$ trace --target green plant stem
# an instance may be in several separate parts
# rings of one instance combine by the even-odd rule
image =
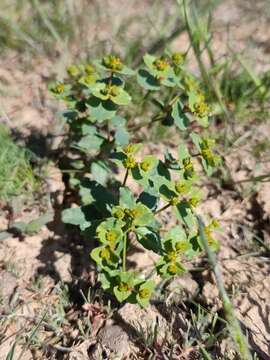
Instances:
[[[150,120],[150,123],[149,121],[145,122],[143,122],[135,126],[129,128],[128,130],[132,132],[139,130],[145,126],[149,126],[153,124],[155,122],[162,120],[165,116],[165,114],[163,113],[161,114],[159,114],[154,117]]]
[[[169,203],[165,205],[161,208],[156,211],[155,211],[154,215],[158,214],[170,207],[172,205]]]
[[[242,331],[239,323],[235,315],[233,306],[226,291],[222,278],[220,269],[217,262],[214,254],[209,246],[205,233],[205,226],[200,216],[197,216],[198,223],[199,227],[199,233],[202,244],[207,255],[209,264],[213,271],[216,279],[216,283],[218,288],[220,297],[222,301],[225,314],[229,329],[232,337],[237,347],[238,354],[240,355],[241,360],[252,360],[252,358],[248,347],[248,343],[246,338]]]
[[[173,104],[174,106],[174,104],[179,98],[179,94],[175,95],[169,103],[169,106],[170,108]]]
[[[126,270],[126,260],[127,244],[127,232],[124,236],[123,249],[122,267],[122,271],[125,272]]]
[[[124,179],[122,184],[123,188],[126,184],[129,173],[129,169],[126,169],[126,171]]]

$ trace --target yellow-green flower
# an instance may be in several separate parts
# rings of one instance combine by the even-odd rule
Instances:
[[[113,71],[121,71],[123,69],[123,65],[121,59],[119,57],[112,55],[108,55],[103,58],[102,63],[105,67],[112,70]]]
[[[125,167],[127,169],[132,169],[136,167],[137,165],[137,163],[134,157],[130,155],[123,161],[124,168]]]
[[[169,201],[169,204],[173,206],[176,206],[179,202],[179,198],[175,196],[176,197],[172,197]]]
[[[149,298],[151,294],[151,293],[150,289],[146,288],[141,288],[143,289],[140,289],[138,293],[140,298],[145,299]]]
[[[113,229],[108,231],[107,232],[105,236],[107,241],[109,242],[113,242],[117,239],[118,235],[118,233]]]
[[[173,64],[173,65],[178,66],[182,64],[183,64],[184,60],[184,54],[180,52],[176,52],[174,53],[173,53],[171,57]]]
[[[55,93],[60,94],[64,93],[65,89],[65,85],[63,83],[59,83],[55,86],[54,91]]]
[[[188,190],[188,188],[186,184],[182,181],[177,181],[179,182],[175,182],[175,189],[179,194],[186,193]]]
[[[175,243],[175,248],[178,253],[180,253],[185,252],[188,248],[189,250],[189,243],[186,241],[179,241]]]
[[[127,283],[121,282],[118,286],[118,290],[121,292],[125,292],[129,291],[129,285]]]
[[[183,160],[183,164],[185,172],[185,176],[188,177],[192,177],[194,174],[194,167],[192,162],[190,158],[187,158]]]
[[[199,203],[199,199],[195,197],[191,197],[193,198],[190,198],[188,202],[189,202],[189,203],[192,207],[196,207]]]
[[[195,103],[193,107],[193,113],[200,118],[203,118],[209,114],[210,110],[210,109],[209,105],[202,101]]]
[[[188,91],[199,91],[199,85],[197,81],[191,77],[186,77],[185,79],[185,83]]]
[[[94,66],[90,64],[86,64],[84,68],[85,69],[85,73],[89,75],[92,74],[94,74],[96,70],[95,70]]]
[[[101,251],[100,253],[100,257],[104,260],[109,261],[111,257],[111,253],[109,248],[108,247],[104,247]]]
[[[220,224],[218,220],[217,219],[213,219],[211,223],[210,222],[210,227],[215,228],[219,228],[220,226]]]
[[[164,58],[159,58],[161,59],[156,59],[153,63],[154,68],[157,70],[162,72],[168,69],[170,65],[169,65],[168,61]]]
[[[125,146],[124,145],[123,149],[126,154],[132,154],[135,150],[135,145],[133,144],[129,144]]]
[[[101,89],[101,92],[103,95],[111,97],[111,96],[114,97],[118,95],[120,90],[118,86],[114,85],[107,84],[104,89]]]
[[[170,262],[173,262],[177,260],[177,255],[178,257],[177,251],[173,250],[169,252],[166,254],[166,260]]]
[[[176,264],[177,263],[171,263],[168,267],[168,272],[173,275],[177,274],[178,270],[178,268]]]
[[[67,68],[67,72],[70,76],[75,77],[76,77],[80,74],[80,70],[78,66],[74,65],[72,65]]]
[[[147,159],[143,160],[140,164],[140,168],[144,171],[146,172],[150,169],[151,165],[151,161]]]
[[[125,214],[124,209],[123,210],[120,206],[116,206],[114,207],[113,207],[112,211],[112,215],[118,219],[121,220],[124,218]]]

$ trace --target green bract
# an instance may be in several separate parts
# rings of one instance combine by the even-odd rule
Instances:
[[[151,55],[147,54],[143,57],[144,61],[144,62],[147,67],[147,71],[159,82],[159,84],[170,87],[174,87],[174,86],[179,84],[179,80],[170,64],[169,60],[165,57],[163,57],[157,58]]]
[[[131,98],[129,94],[120,86],[103,83],[96,83],[96,84],[92,86],[91,91],[92,95],[102,100],[110,100],[114,103],[118,105],[128,105],[131,100]]]
[[[91,257],[97,266],[101,286],[120,302],[136,303],[143,307],[147,306],[155,289],[156,282],[163,278],[179,276],[189,268],[186,264],[202,250],[196,218],[196,210],[203,198],[202,185],[205,174],[211,176],[221,161],[215,149],[215,141],[205,132],[210,119],[210,108],[199,84],[184,67],[185,53],[163,54],[159,57],[147,54],[143,58],[143,66],[138,69],[131,69],[116,55],[110,54],[88,63],[70,65],[67,70],[68,77],[60,82],[50,85],[50,91],[54,97],[64,102],[67,108],[60,115],[68,131],[68,135],[63,143],[62,167],[69,179],[69,190],[75,203],[72,207],[63,211],[62,216],[63,222],[78,226],[86,238],[95,239],[97,245],[91,252]],[[139,247],[154,254],[160,258],[147,269],[137,269],[127,261],[129,254]],[[166,138],[166,147],[177,141],[177,146],[165,150],[157,137],[155,146],[146,145],[141,141],[152,137],[152,128],[161,129],[166,134],[165,128],[172,127],[178,137]],[[218,250],[218,244],[214,234],[217,229],[217,223],[213,220],[205,228],[205,233],[212,250]],[[150,277],[156,271],[155,282]]]
[[[99,59],[94,61],[94,64],[100,69],[105,71],[109,71],[113,73],[117,73],[130,76],[134,75],[134,71],[123,64],[123,63],[120,58],[120,57],[113,55],[110,55],[112,54],[104,56],[100,61]]]

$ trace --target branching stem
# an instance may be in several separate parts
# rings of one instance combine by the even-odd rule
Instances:
[[[165,205],[161,208],[156,211],[155,211],[154,215],[158,214],[170,207],[172,205],[169,203]]]
[[[123,186],[127,185],[126,184],[129,172],[129,171],[127,168],[126,171],[125,175],[122,185]]]

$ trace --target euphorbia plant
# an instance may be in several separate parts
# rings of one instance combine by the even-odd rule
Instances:
[[[68,108],[63,114],[69,125],[66,152],[73,159],[70,164],[81,171],[71,178],[81,197],[80,205],[63,211],[63,221],[76,225],[89,237],[94,233],[99,245],[91,251],[91,258],[96,262],[102,287],[113,294],[119,302],[126,301],[146,306],[155,287],[155,281],[148,275],[154,272],[161,278],[169,278],[181,274],[186,271],[185,263],[202,251],[196,218],[196,208],[202,198],[201,188],[197,185],[202,182],[201,168],[209,177],[221,160],[214,150],[214,140],[200,135],[203,129],[208,126],[208,117],[210,109],[198,84],[184,67],[185,55],[180,53],[156,57],[146,54],[143,59],[145,65],[136,70],[131,70],[116,55],[108,55],[89,64],[73,65],[68,68],[69,77],[65,81],[50,87],[52,92],[58,98],[66,102]],[[178,128],[183,134],[175,156],[168,149],[164,151],[164,156],[142,155],[144,144],[140,142],[140,130],[146,125],[150,130],[157,122]],[[135,240],[148,251],[154,251],[159,259],[148,274],[127,267],[127,258]],[[213,250],[218,250],[218,244],[212,233],[219,225],[214,219],[205,228],[207,239]],[[161,213],[171,212],[174,224],[169,227],[163,223]],[[134,193],[128,188],[132,181],[137,183],[141,191]]]

